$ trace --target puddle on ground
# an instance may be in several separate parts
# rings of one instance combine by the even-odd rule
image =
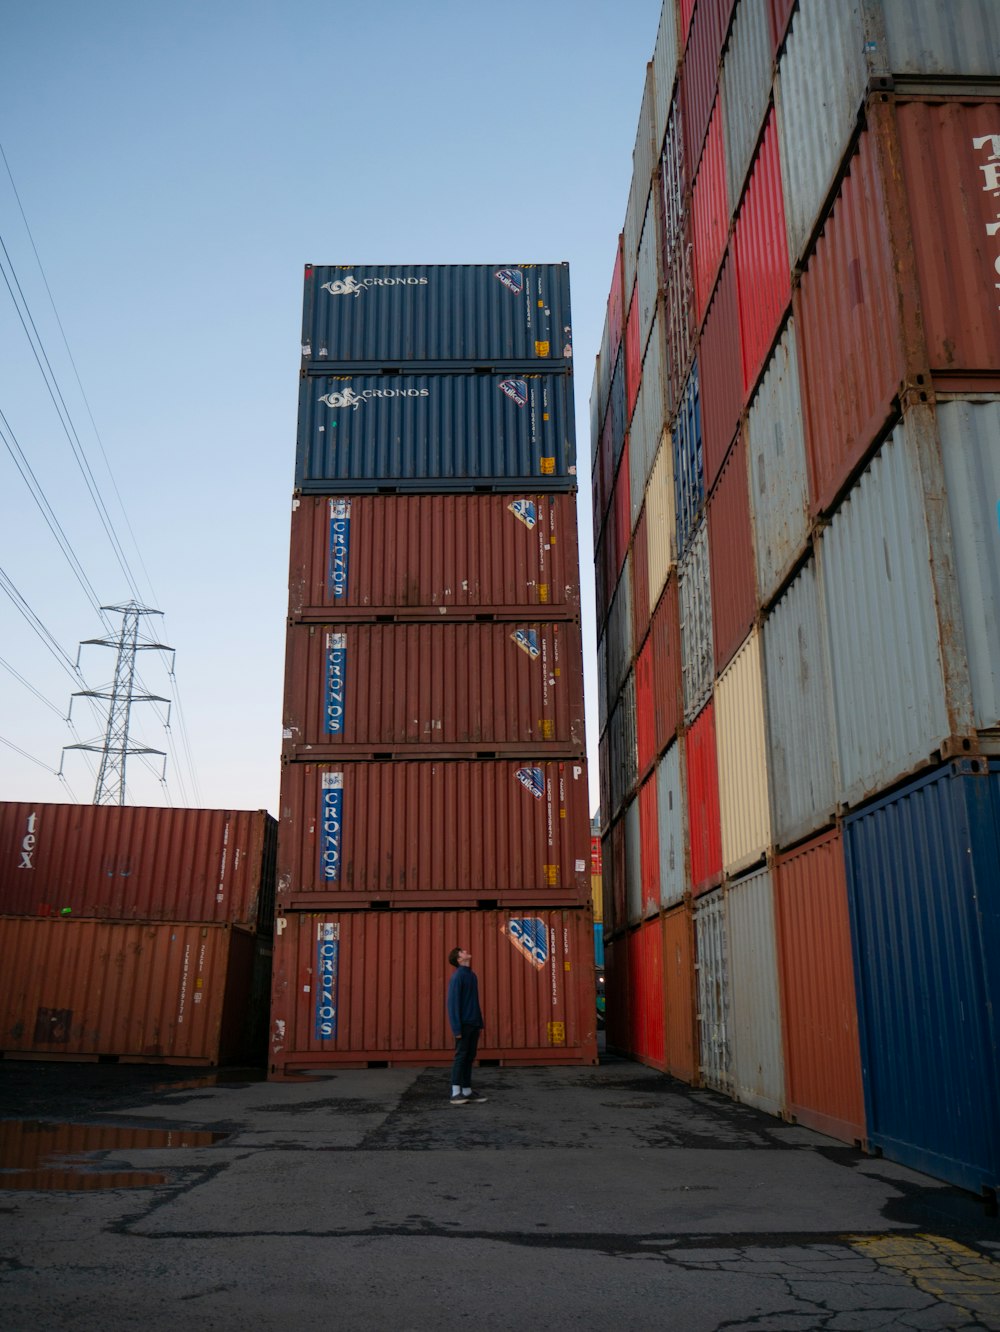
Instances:
[[[134,1170],[105,1170],[88,1156],[101,1151],[159,1148],[164,1149],[192,1148],[213,1145],[228,1134],[205,1131],[151,1129],[102,1125],[64,1124],[42,1121],[1,1121],[0,1126],[0,1190],[77,1191],[149,1187],[166,1183],[165,1173]]]
[[[239,1085],[266,1081],[267,1071],[257,1067],[248,1069],[222,1069],[192,1079],[156,1084],[150,1090],[158,1092],[168,1092],[209,1087]]]

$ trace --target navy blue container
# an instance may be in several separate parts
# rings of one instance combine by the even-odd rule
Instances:
[[[676,531],[678,558],[683,556],[693,535],[705,499],[703,450],[698,365],[695,359],[678,408],[673,437],[676,514]]]
[[[303,493],[362,493],[386,489],[433,492],[494,489],[572,490],[577,483],[571,376],[566,373],[541,375],[485,373],[358,375],[338,376],[303,373],[301,379],[295,485]]]
[[[447,363],[545,367],[546,361],[566,366],[572,354],[568,263],[531,265],[435,265],[379,266],[369,265],[305,266],[302,353],[306,365],[348,366],[378,370],[386,366],[417,362],[429,369]]]
[[[963,759],[939,769],[848,817],[843,828],[852,929],[868,1139],[893,1159],[976,1192],[1000,1187],[1000,1072],[998,1068],[998,1024],[1000,1020],[1000,763]]]
[[[598,922],[594,924],[594,935],[595,963],[597,968],[601,969],[605,968],[604,929],[603,923]]]

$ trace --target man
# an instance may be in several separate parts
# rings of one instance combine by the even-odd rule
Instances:
[[[485,1102],[487,1098],[473,1091],[471,1084],[472,1068],[484,1022],[479,1002],[477,977],[471,969],[471,953],[459,947],[454,947],[448,955],[448,961],[455,969],[449,983],[447,994],[447,1011],[449,1023],[456,1042],[455,1056],[452,1071],[451,1105],[465,1105],[471,1102]]]

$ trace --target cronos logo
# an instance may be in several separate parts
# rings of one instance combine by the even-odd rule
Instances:
[[[353,410],[374,399],[416,399],[429,397],[429,389],[389,389],[383,390],[367,389],[357,393],[349,385],[343,389],[321,395],[319,400],[332,409],[349,407]]]
[[[428,279],[424,277],[379,278],[373,277],[364,279],[359,283],[353,274],[348,274],[343,279],[335,280],[322,284],[321,289],[334,296],[347,295],[358,296],[368,289],[375,287],[397,287],[402,286],[411,287],[428,285]]]

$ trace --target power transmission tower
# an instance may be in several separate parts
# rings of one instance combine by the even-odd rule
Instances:
[[[139,638],[140,618],[145,615],[158,615],[163,613],[130,601],[121,606],[101,606],[102,610],[122,615],[121,629],[117,638],[92,639],[81,642],[77,660],[77,669],[83,646],[92,645],[117,649],[113,683],[105,690],[82,690],[71,696],[106,700],[108,704],[107,723],[103,741],[97,740],[65,746],[63,750],[83,750],[101,754],[101,759],[93,799],[94,804],[125,804],[126,784],[126,762],[129,755],[160,755],[164,760],[162,780],[165,780],[166,755],[163,751],[128,743],[132,704],[139,702],[162,702],[168,705],[168,725],[170,699],[135,690],[137,653],[142,650],[175,651],[170,646]]]

